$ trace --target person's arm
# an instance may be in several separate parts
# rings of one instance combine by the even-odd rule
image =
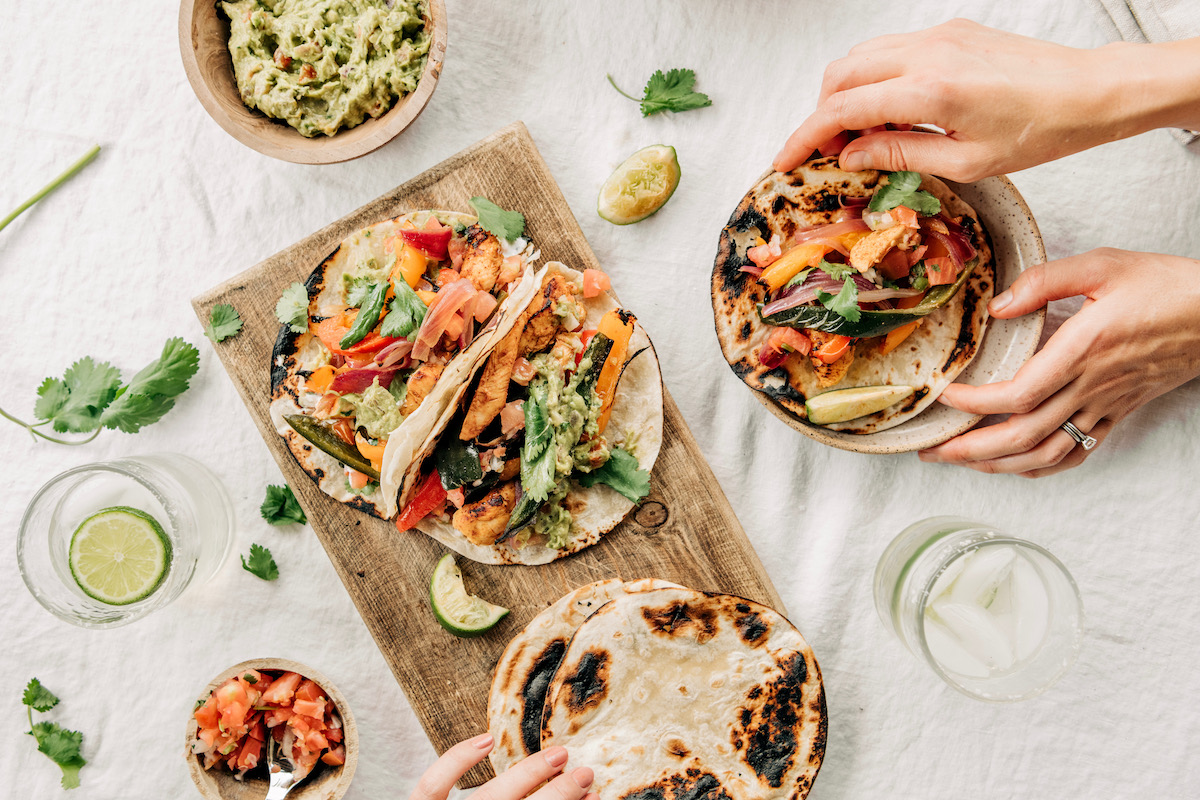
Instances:
[[[965,20],[955,20],[924,31],[884,36],[861,44],[827,68],[817,108],[791,136],[773,164],[780,172],[795,168],[816,150],[832,155],[846,139],[844,131],[865,132],[839,150],[843,169],[918,170],[965,182],[1026,168],[1105,143],[1160,127],[1200,128],[1200,38],[1161,44],[1113,44],[1090,50],[1073,48],[988,28]],[[937,126],[947,134],[884,129],[885,125],[904,127],[922,123]]]

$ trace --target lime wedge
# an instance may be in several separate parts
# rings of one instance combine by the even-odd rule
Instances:
[[[841,389],[823,393],[809,398],[806,404],[808,421],[816,425],[822,425],[843,422],[880,411],[914,394],[914,388],[907,386],[879,385]]]
[[[437,620],[444,629],[458,637],[477,637],[488,631],[509,613],[508,609],[491,604],[475,596],[467,594],[462,575],[451,554],[447,554],[439,560],[433,573],[430,584],[430,597],[432,609]]]
[[[657,212],[672,196],[678,185],[681,172],[674,148],[666,145],[652,145],[636,152],[622,163],[602,185],[598,200],[598,213],[604,219],[619,226],[638,222]]]
[[[172,549],[164,530],[154,518],[139,509],[119,506],[102,509],[80,524],[70,542],[68,558],[71,573],[79,587],[90,597],[109,605],[126,605],[145,598],[158,588],[168,572]]]

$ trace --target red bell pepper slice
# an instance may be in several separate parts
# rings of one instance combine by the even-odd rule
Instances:
[[[430,474],[425,477],[412,498],[397,518],[396,523],[397,529],[402,532],[412,529],[435,509],[444,503],[448,495],[447,491],[443,486],[438,472],[435,468]]]
[[[447,260],[449,256],[448,251],[448,244],[453,234],[453,229],[447,226],[443,226],[436,218],[431,217],[423,230],[400,229],[399,233],[404,242],[420,250],[428,256],[439,261]]]

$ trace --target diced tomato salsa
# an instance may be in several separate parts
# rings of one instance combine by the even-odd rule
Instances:
[[[199,756],[205,769],[225,765],[239,781],[248,772],[266,764],[264,745],[268,732],[282,745],[301,777],[307,775],[319,761],[334,767],[345,763],[342,723],[335,706],[318,684],[294,672],[248,670],[222,683],[193,713],[199,729],[191,750]]]

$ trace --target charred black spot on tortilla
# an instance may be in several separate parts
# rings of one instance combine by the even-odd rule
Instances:
[[[758,390],[769,397],[778,400],[788,400],[803,404],[807,398],[797,390],[790,382],[790,377],[784,367],[778,367],[765,373],[761,377],[762,386]],[[768,378],[778,378],[778,381],[767,381]],[[778,386],[772,385],[777,382],[782,384]]]
[[[785,208],[793,204],[788,198],[781,194],[775,198],[775,199],[771,207],[773,213],[780,214],[783,210]]]
[[[522,744],[527,753],[539,752],[540,747],[542,719],[548,685],[562,659],[567,643],[565,639],[559,638],[548,643],[535,661],[521,689],[521,714],[520,729]]]
[[[715,776],[707,772],[702,772],[695,768],[689,768],[682,774],[676,774],[660,779],[656,783],[632,790],[620,796],[620,800],[733,800]]]
[[[746,607],[746,613],[735,620],[735,624],[742,638],[747,642],[753,644],[759,644],[769,629],[769,624],[758,614]],[[742,606],[738,606],[740,611]]]
[[[767,683],[761,696],[749,700],[750,705],[743,710],[742,721],[745,742],[744,761],[771,787],[779,788],[793,763],[799,744],[796,738],[796,729],[806,704],[803,689],[808,676],[807,663],[802,653],[792,652],[780,662],[781,672],[777,678]],[[751,711],[751,722],[746,721],[746,711]],[[742,732],[734,731],[734,737],[739,736]]]
[[[314,468],[311,474],[318,482],[325,477],[324,471],[320,468]]]
[[[959,328],[957,338],[942,367],[942,371],[948,371],[959,361],[965,362],[971,358],[978,343],[978,329],[971,323],[981,299],[978,289],[968,280],[960,290],[963,300],[962,324]]]
[[[841,194],[835,189],[821,188],[806,198],[805,209],[806,210],[818,213],[825,213],[835,211],[841,209]]]
[[[749,338],[752,332],[753,327],[751,321],[747,320],[743,324],[740,330],[740,338],[744,340]]]
[[[302,333],[294,333],[289,325],[281,325],[272,351],[271,364],[271,391],[273,397],[280,390],[289,374],[294,363],[293,355],[297,349],[296,341]]]
[[[666,749],[668,754],[680,759],[686,758],[690,753],[684,742],[679,739],[671,739],[666,742]]]
[[[917,390],[905,400],[899,408],[897,413],[901,414],[906,413],[914,409],[919,402],[929,394],[929,387],[927,386]]]
[[[698,643],[702,644],[713,638],[718,632],[717,616],[712,609],[704,605],[687,603],[681,600],[660,608],[644,607],[641,613],[653,633],[670,637],[693,635]]]
[[[733,228],[740,232],[745,232],[753,228],[761,235],[770,235],[770,226],[766,217],[754,208],[748,197],[741,202],[727,224],[727,228]]]
[[[762,687],[757,685],[752,687],[747,694],[748,699],[754,700],[761,696],[762,692]]]
[[[593,648],[582,655],[573,673],[566,676],[563,682],[563,689],[568,692],[567,707],[574,717],[589,708],[599,705],[607,695],[607,689],[609,653]]]
[[[741,267],[751,262],[738,252],[737,244],[727,229],[722,233],[713,271],[713,284],[714,302],[719,294],[732,297],[741,293],[744,284],[754,276],[741,271]]]

